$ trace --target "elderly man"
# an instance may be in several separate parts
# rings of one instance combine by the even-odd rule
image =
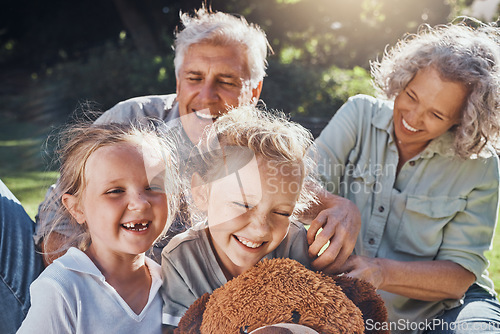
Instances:
[[[184,28],[176,34],[174,59],[177,84],[176,94],[134,98],[120,103],[104,113],[96,122],[100,123],[115,122],[127,122],[148,118],[156,118],[166,121],[183,139],[179,148],[181,152],[188,152],[199,141],[204,129],[231,107],[244,104],[256,104],[260,95],[265,74],[268,43],[264,33],[258,26],[247,23],[245,19],[219,12],[211,12],[202,7],[193,17],[182,13],[181,18]],[[57,251],[58,243],[44,244],[43,235],[51,225],[51,219],[59,204],[56,199],[54,188],[49,189],[44,203],[40,206],[39,219],[36,225],[35,243],[31,240],[34,225],[22,208],[5,186],[0,184],[0,226],[1,232],[0,255],[0,311],[1,317],[0,326],[2,334],[14,332],[22,321],[29,307],[29,286],[43,269],[41,255],[35,251],[35,244],[48,252]],[[315,257],[326,242],[330,240],[330,245],[324,253],[313,262],[313,266],[320,269],[338,268],[352,252],[360,225],[359,211],[350,201],[319,191],[320,202],[303,221],[308,223],[315,217],[315,225],[323,226],[323,231],[316,235],[309,235],[310,255]],[[180,219],[171,229],[170,237],[184,228]],[[64,223],[58,231],[63,243],[66,228],[72,228]],[[154,253],[158,255],[165,243],[157,246]]]

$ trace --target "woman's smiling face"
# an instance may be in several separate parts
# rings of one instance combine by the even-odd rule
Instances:
[[[445,133],[452,127],[460,123],[461,111],[467,96],[467,91],[462,83],[443,80],[436,69],[429,67],[418,71],[414,77],[395,99],[393,116],[394,120],[394,132],[399,150],[411,152],[414,156],[422,151],[430,141]]]

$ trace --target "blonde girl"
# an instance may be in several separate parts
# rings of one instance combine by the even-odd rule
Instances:
[[[175,215],[179,182],[171,143],[161,138],[153,126],[137,126],[113,124],[103,125],[83,125],[72,126],[65,134],[62,146],[59,188],[62,205],[59,215],[60,220],[69,218],[77,228],[72,228],[73,234],[65,236],[65,245],[56,252],[65,254],[48,267],[31,286],[31,307],[18,333],[161,333],[161,301],[158,291],[162,283],[160,266],[145,256],[146,252],[167,229]],[[62,236],[48,232],[47,238]]]

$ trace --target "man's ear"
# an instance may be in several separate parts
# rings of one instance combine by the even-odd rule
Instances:
[[[208,207],[209,190],[209,186],[207,185],[199,174],[195,172],[192,176],[191,181],[191,192],[193,200],[197,208],[203,211],[206,211]]]
[[[252,101],[254,105],[256,105],[258,100],[259,100],[262,89],[263,83],[263,81],[260,81],[257,86],[257,87],[252,89]]]
[[[85,217],[83,212],[80,207],[80,205],[77,198],[73,195],[69,194],[63,194],[62,198],[62,202],[63,204],[73,217],[74,217],[78,224],[82,224],[85,223]]]

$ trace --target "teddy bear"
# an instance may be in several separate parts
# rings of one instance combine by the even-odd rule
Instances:
[[[184,334],[207,333],[310,333],[305,330],[297,330],[297,327],[308,328],[313,333],[365,333],[365,323],[368,318],[375,323],[387,322],[387,312],[383,302],[373,286],[369,283],[342,275],[332,276],[310,270],[293,259],[264,259],[256,265],[209,294],[205,294],[194,303],[183,316],[175,332]]]

